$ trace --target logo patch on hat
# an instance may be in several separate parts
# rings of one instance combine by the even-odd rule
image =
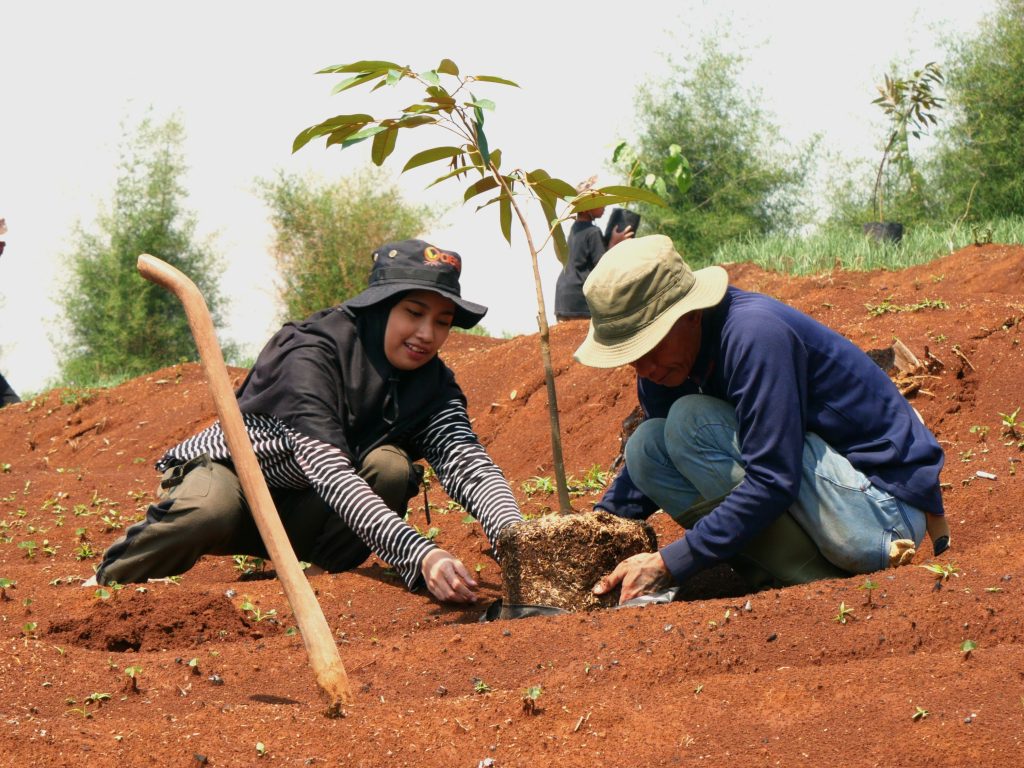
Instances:
[[[423,251],[424,259],[424,263],[432,266],[437,265],[446,264],[454,268],[456,272],[461,273],[461,260],[458,255],[440,250],[434,246],[429,246]]]

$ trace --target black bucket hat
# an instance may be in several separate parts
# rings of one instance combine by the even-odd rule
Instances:
[[[488,308],[461,298],[459,279],[463,260],[456,252],[444,250],[420,240],[411,239],[379,246],[372,254],[373,264],[368,287],[358,295],[347,301],[343,305],[358,309],[372,306],[400,292],[415,290],[426,290],[434,292],[452,300],[455,305],[453,324],[461,328],[470,328],[477,324],[487,312]]]

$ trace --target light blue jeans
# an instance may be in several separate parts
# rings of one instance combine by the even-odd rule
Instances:
[[[798,499],[783,516],[750,543],[741,556],[772,576],[760,579],[759,586],[801,583],[819,578],[876,571],[887,567],[891,540],[912,539],[918,547],[926,532],[925,513],[872,485],[868,479],[815,433],[805,434],[802,474]],[[637,487],[687,529],[696,522],[689,510],[696,502],[726,495],[742,481],[745,475],[740,452],[735,412],[729,404],[710,396],[690,395],[675,401],[666,419],[646,419],[629,439],[625,453],[630,475]]]

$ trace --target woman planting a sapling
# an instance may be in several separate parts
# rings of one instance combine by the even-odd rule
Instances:
[[[318,312],[303,322],[287,324],[267,343],[236,395],[246,427],[280,517],[298,558],[312,564],[306,573],[339,572],[359,566],[373,552],[393,567],[411,590],[423,583],[439,601],[474,602],[476,582],[462,562],[420,534],[404,520],[408,501],[417,493],[421,469],[411,462],[424,457],[449,495],[479,519],[491,543],[505,526],[522,518],[508,484],[471,429],[464,396],[453,375],[437,355],[453,327],[472,328],[487,309],[460,297],[461,257],[416,239],[381,246],[374,254],[369,287],[346,303]],[[184,573],[204,554],[267,556],[233,466],[219,422],[167,451],[156,465],[163,474],[158,501],[150,506],[144,519],[108,548],[91,584],[127,583]]]

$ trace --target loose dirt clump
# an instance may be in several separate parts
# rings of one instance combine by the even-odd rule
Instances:
[[[222,643],[263,637],[267,629],[255,630],[239,609],[225,596],[190,596],[178,594],[154,594],[148,592],[125,595],[113,604],[109,598],[93,602],[83,615],[57,619],[46,629],[46,637],[50,642],[116,653],[158,651],[173,648],[193,648],[210,643]]]
[[[613,570],[618,563],[634,554],[657,551],[657,537],[652,527],[646,522],[621,519],[604,511],[586,514],[551,515],[535,520],[529,520],[507,527],[499,537],[498,550],[502,555],[503,599],[506,606],[524,605],[557,607],[567,611],[588,610],[618,604],[618,591],[601,596],[594,595],[591,590],[601,577]]]
[[[476,605],[440,605],[423,590],[411,592],[376,558],[350,573],[310,577],[357,696],[345,719],[329,721],[286,599],[276,578],[250,581],[229,557],[205,557],[176,584],[128,585],[103,599],[78,584],[92,573],[98,554],[144,514],[156,487],[153,463],[166,448],[214,421],[214,410],[198,364],[175,365],[106,390],[57,389],[0,410],[0,578],[7,600],[0,599],[0,766],[318,766],[510,768],[544,766],[844,766],[1017,767],[1024,742],[1024,387],[1024,247],[989,245],[966,249],[902,272],[829,272],[799,279],[744,264],[726,265],[733,284],[779,297],[842,333],[865,351],[889,348],[897,337],[925,366],[905,392],[947,452],[942,482],[953,547],[936,559],[925,544],[909,567],[747,595],[726,565],[689,579],[675,603],[488,622],[479,618],[507,590],[480,525],[432,486],[428,524],[421,499],[411,507],[409,519],[464,562],[481,586]],[[442,352],[468,397],[470,419],[527,514],[542,514],[556,506],[546,401],[536,336],[500,340],[453,333]],[[558,323],[550,330],[566,462],[577,511],[590,511],[601,493],[594,482],[619,454],[622,424],[636,406],[635,379],[629,370],[594,371],[571,360],[588,324]],[[661,546],[684,534],[666,514],[649,518]],[[524,713],[527,691],[536,707]]]

